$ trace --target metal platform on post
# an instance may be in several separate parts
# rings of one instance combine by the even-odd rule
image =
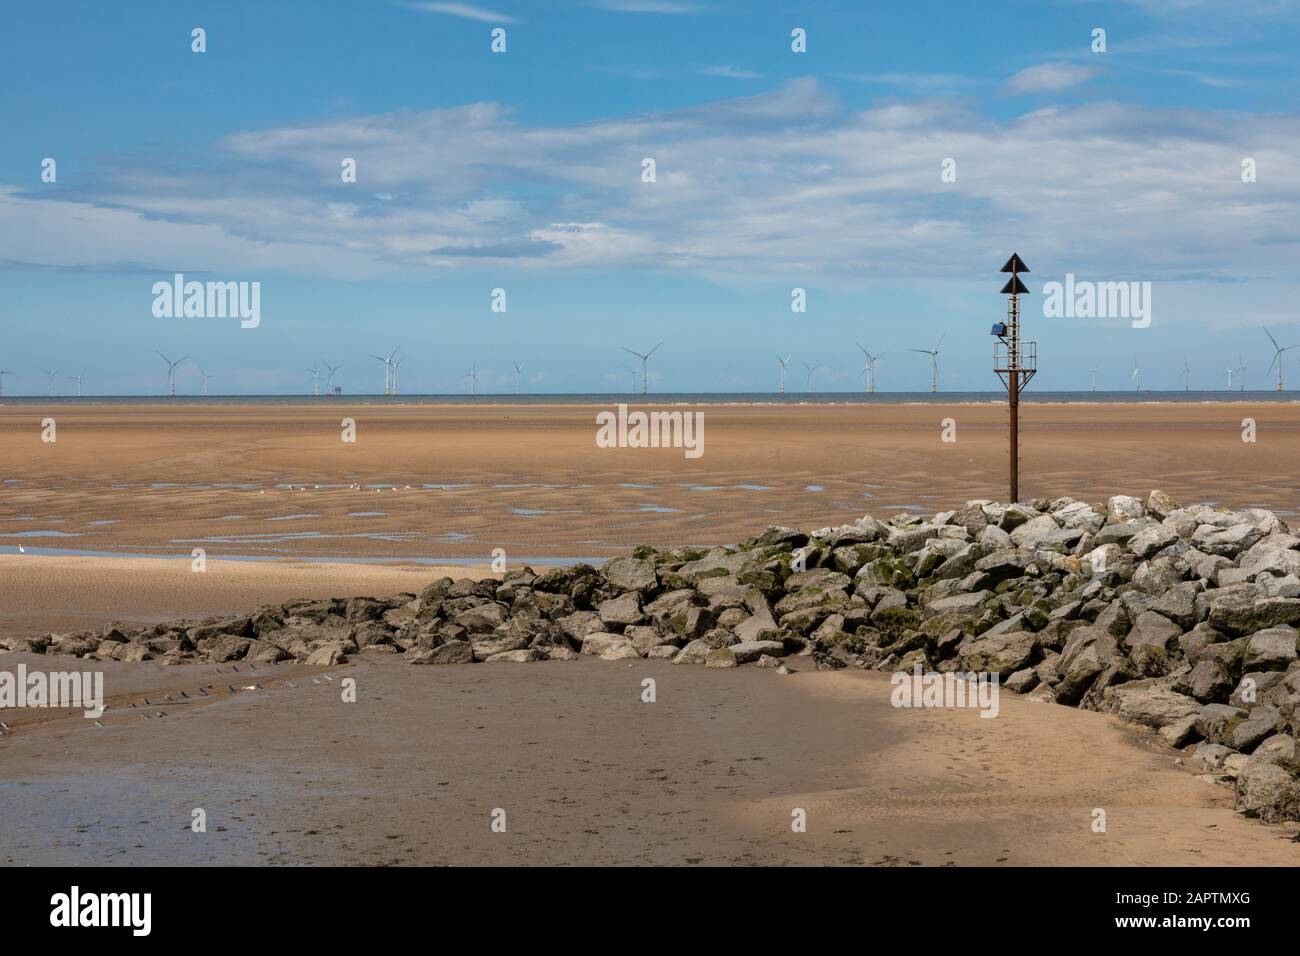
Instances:
[[[1035,341],[1020,341],[1020,322],[1019,295],[1031,291],[1019,280],[1019,275],[1031,271],[1015,252],[1001,269],[1002,273],[1010,273],[1011,277],[1001,291],[1008,296],[1007,320],[994,325],[992,332],[998,339],[994,344],[994,370],[1007,389],[1010,421],[1009,484],[1010,502],[1018,502],[1018,409],[1020,392],[1037,373],[1037,353]]]

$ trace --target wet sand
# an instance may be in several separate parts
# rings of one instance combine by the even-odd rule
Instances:
[[[213,560],[232,557],[485,564],[499,547],[510,564],[605,559],[641,543],[710,545],[741,540],[773,522],[812,528],[851,520],[865,513],[931,512],[976,497],[1005,498],[1006,408],[994,405],[705,406],[705,452],[691,460],[679,449],[605,449],[595,446],[595,405],[392,406],[323,400],[320,406],[9,406],[0,407],[0,555],[25,551],[47,589],[9,572],[0,578],[0,606],[34,621],[46,614],[92,615],[103,609],[84,564],[47,562],[77,551],[118,555],[187,556],[198,546]],[[1300,509],[1300,404],[1026,405],[1022,411],[1022,495],[1095,499],[1159,487],[1178,497],[1241,506],[1262,505],[1293,517]],[[190,606],[188,585],[170,589],[141,572],[113,607],[132,618],[177,616]],[[270,588],[222,611],[300,594]],[[57,443],[42,444],[40,422],[48,413],[57,419]],[[357,443],[341,442],[342,418],[356,421]],[[1241,421],[1256,420],[1258,442],[1241,442]],[[956,421],[956,443],[940,440],[945,417]]]
[[[653,661],[413,668],[390,657],[362,658],[355,664],[305,674],[302,666],[247,668],[102,664],[110,707],[102,729],[82,717],[31,711],[12,720],[14,732],[0,741],[0,861],[7,865],[104,863],[477,864],[1296,865],[1295,827],[1268,827],[1233,814],[1229,789],[1202,781],[1174,763],[1180,755],[1108,716],[1003,696],[1000,718],[984,721],[974,712],[890,708],[888,675],[714,671]],[[159,704],[161,694],[212,683],[216,695],[194,704]],[[148,721],[125,704],[147,697],[168,716]],[[56,659],[14,654],[3,662],[53,667]],[[357,702],[341,701],[342,678],[356,678]],[[206,811],[208,833],[188,829],[194,808]],[[807,833],[791,832],[793,809],[807,810]],[[645,677],[656,679],[656,703],[640,701]],[[1091,832],[1096,807],[1107,813],[1107,833]],[[506,813],[506,833],[491,831],[496,809]],[[225,687],[255,682],[263,689],[230,694]]]
[[[41,444],[39,408],[0,406],[0,545],[177,555],[200,545],[213,555],[488,559],[494,547],[522,559],[606,556],[639,544],[711,544],[740,540],[770,520],[811,527],[852,519],[867,510],[885,515],[1006,494],[1006,409],[991,405],[792,406],[705,406],[705,454],[688,460],[680,449],[597,448],[594,406],[370,406],[330,403],[320,406],[58,406],[58,442]],[[1091,500],[1160,487],[1177,497],[1210,498],[1234,506],[1260,504],[1293,514],[1300,508],[1300,404],[1108,405],[1028,405],[1022,410],[1022,496],[1072,495]],[[1249,416],[1259,424],[1256,444],[1241,442],[1241,420]],[[342,443],[339,422],[346,416],[357,422],[357,443]],[[957,442],[941,441],[941,421],[955,420]]]

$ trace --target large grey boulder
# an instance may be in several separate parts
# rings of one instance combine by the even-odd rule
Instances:
[[[487,663],[528,663],[544,659],[537,650],[525,648],[499,652],[488,657],[483,661]]]
[[[683,564],[675,573],[678,577],[693,584],[704,577],[720,574],[734,575],[740,572],[751,560],[750,555],[744,552],[727,553],[722,549],[717,549],[703,558]],[[806,536],[801,536],[805,541]]]
[[[1188,694],[1203,703],[1223,703],[1227,700],[1233,689],[1234,684],[1231,674],[1221,661],[1213,659],[1203,659],[1193,666],[1190,671],[1177,680],[1173,686],[1179,691]]]
[[[618,647],[624,644],[632,646],[629,639],[620,634],[604,632],[597,632],[586,635],[583,639],[580,650],[581,654],[589,656],[599,656],[612,647]]]
[[[617,597],[601,602],[596,609],[600,620],[605,627],[623,627],[640,624],[646,620],[638,593],[630,591]]]
[[[1193,535],[1192,542],[1199,550],[1209,554],[1232,558],[1253,546],[1265,536],[1254,524],[1241,523],[1222,529],[1203,524]]]
[[[311,653],[306,659],[305,664],[316,666],[332,666],[346,662],[347,658],[343,651],[343,647],[340,643],[332,642],[323,645]]]
[[[1295,628],[1280,626],[1258,631],[1249,638],[1246,648],[1243,665],[1248,670],[1284,670],[1297,659],[1297,642],[1300,637]]]
[[[648,656],[652,649],[666,644],[674,647],[681,639],[674,634],[664,634],[653,627],[645,626],[633,626],[626,629],[623,636],[630,640],[639,653],[643,656]]]
[[[1298,763],[1297,738],[1286,734],[1279,733],[1268,737],[1257,745],[1251,755],[1251,763],[1261,762],[1273,764],[1293,774],[1300,773],[1300,763]]]
[[[580,610],[563,617],[557,621],[564,633],[579,645],[588,634],[602,632],[603,625],[598,614],[592,611]]]
[[[1300,624],[1300,598],[1259,598],[1252,587],[1248,585],[1240,589],[1235,589],[1222,594],[1211,591],[1207,596],[1209,611],[1208,622],[1217,629],[1231,636],[1250,634],[1282,624]]]
[[[1139,564],[1132,578],[1134,586],[1154,598],[1166,593],[1179,584],[1183,580],[1185,567],[1179,559],[1166,555],[1161,555]]]
[[[1044,542],[1056,542],[1063,530],[1052,515],[1041,515],[1030,519],[1009,532],[1014,546],[1032,548]],[[1082,535],[1081,531],[1075,529],[1068,532],[1072,536],[1071,540],[1076,540]]]
[[[1180,509],[1178,502],[1167,494],[1159,490],[1153,490],[1149,493],[1146,503],[1146,511],[1151,515],[1159,519],[1165,519]]]
[[[1254,574],[1265,572],[1281,576],[1292,575],[1300,575],[1300,547],[1300,537],[1287,533],[1278,533],[1262,538],[1248,549],[1240,558],[1240,568]]]
[[[1237,778],[1237,809],[1268,822],[1300,818],[1300,784],[1291,774],[1279,767],[1267,762],[1249,763]]]
[[[519,634],[494,634],[486,636],[472,635],[470,639],[474,661],[482,662],[493,656],[498,654],[527,648],[528,640]]]
[[[609,644],[597,656],[603,661],[637,660],[642,656],[638,651],[635,645],[629,640],[625,638],[620,641]]]
[[[1188,717],[1194,717],[1200,713],[1202,705],[1192,698],[1175,692],[1167,686],[1143,682],[1111,686],[1105,690],[1103,698],[1111,711],[1128,723],[1140,724],[1157,730]]]
[[[975,637],[961,643],[957,655],[957,670],[997,673],[1004,678],[1030,664],[1038,648],[1037,638],[1033,633],[1021,631],[985,637]]]
[[[1110,498],[1107,503],[1107,509],[1110,515],[1118,521],[1126,521],[1146,517],[1146,508],[1141,499],[1126,495],[1117,495]]]
[[[450,641],[429,650],[408,652],[405,656],[406,662],[412,664],[465,664],[474,662],[473,649],[469,641]]]
[[[1285,722],[1279,710],[1271,705],[1261,704],[1250,711],[1247,717],[1231,725],[1229,744],[1238,752],[1249,753],[1263,740],[1283,728]]]
[[[672,660],[672,664],[704,664],[709,653],[717,648],[702,639],[698,639],[688,642]]]
[[[633,591],[646,592],[654,590],[658,584],[654,566],[648,561],[635,557],[623,557],[609,560],[602,570],[607,581],[617,590],[622,592]]]
[[[1107,525],[1097,532],[1094,538],[1095,546],[1111,545],[1126,546],[1136,535],[1153,526],[1148,519],[1121,522]]]
[[[846,574],[827,568],[817,568],[791,574],[785,581],[785,587],[787,591],[795,591],[810,587],[826,590],[838,589],[847,591],[853,583],[852,579]]]
[[[766,635],[776,632],[779,628],[769,609],[765,605],[759,607],[756,612],[735,627],[733,631],[740,642],[745,643],[762,641]]]
[[[1222,704],[1208,704],[1201,709],[1196,725],[1196,731],[1210,743],[1230,744],[1231,727],[1246,717],[1246,710]]]
[[[923,610],[924,618],[929,618],[950,612],[965,613],[978,611],[987,600],[993,596],[993,592],[986,590],[959,593],[927,602]]]
[[[785,653],[784,645],[779,641],[753,640],[755,641],[742,641],[727,647],[739,665],[758,660],[761,656],[766,655],[773,657],[783,657]]]
[[[1172,529],[1160,524],[1148,527],[1134,535],[1128,542],[1128,547],[1131,552],[1140,559],[1148,559],[1178,541],[1178,534]]]
[[[472,633],[480,633],[492,631],[507,621],[507,612],[505,607],[495,602],[488,602],[461,611],[453,617],[453,622]]]
[[[1204,590],[1199,580],[1178,583],[1157,595],[1150,609],[1174,621],[1185,630],[1191,628],[1199,622],[1199,612],[1196,601],[1196,596]]]

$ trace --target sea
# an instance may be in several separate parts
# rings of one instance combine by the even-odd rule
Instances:
[[[764,392],[653,392],[647,395],[625,393],[560,393],[517,394],[509,393],[406,395],[343,394],[315,396],[310,394],[178,396],[0,396],[0,405],[157,405],[161,406],[200,405],[314,405],[322,403],[396,405],[489,405],[512,404],[535,405],[573,404],[609,407],[618,404],[746,405],[953,404],[1005,404],[1005,391],[944,391],[932,392],[790,392],[783,394]],[[1300,402],[1300,391],[1199,390],[1037,391],[1031,389],[1021,393],[1021,404],[1279,403]]]

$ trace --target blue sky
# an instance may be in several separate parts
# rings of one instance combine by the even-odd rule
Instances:
[[[989,327],[1005,309],[998,267],[1014,247],[1031,266],[1026,333],[1039,341],[1039,389],[1084,387],[1094,366],[1101,386],[1126,387],[1136,357],[1149,387],[1179,387],[1185,357],[1198,387],[1220,387],[1241,352],[1251,388],[1264,388],[1271,349],[1261,327],[1299,344],[1300,138],[1300,3],[1289,0],[972,3],[719,3],[636,0],[465,3],[228,2],[12,3],[0,39],[0,363],[10,393],[42,393],[45,367],[83,375],[89,393],[159,394],[167,373],[155,350],[195,357],[222,393],[287,393],[310,389],[307,367],[325,358],[349,394],[381,389],[384,371],[367,354],[404,346],[403,392],[458,392],[475,362],[485,391],[513,390],[515,361],[525,363],[529,391],[580,392],[626,388],[629,354],[667,339],[652,361],[652,387],[661,391],[773,390],[778,352],[818,365],[821,390],[861,388],[859,342],[878,352],[881,390],[926,388],[929,360],[906,350],[943,340],[942,387],[992,390]],[[261,282],[262,322],[255,330],[229,320],[155,318],[151,286],[178,271],[193,279]],[[1081,280],[1152,282],[1152,323],[1043,317],[1041,287],[1069,272]],[[1287,376],[1300,387],[1299,349],[1286,355]],[[790,311],[792,288],[807,289],[807,313]],[[192,28],[207,30],[207,53],[191,53]],[[357,159],[357,183],[341,182],[342,158]],[[178,390],[198,391],[194,367],[179,372]],[[490,52],[491,30],[506,30],[506,53]],[[506,289],[507,312],[490,311],[492,289]],[[807,53],[791,51],[793,28],[807,31]],[[1258,180],[1242,183],[1241,161],[1255,159]],[[641,182],[643,158],[656,160],[656,182]],[[41,182],[44,158],[56,159],[57,181]],[[943,160],[956,160],[956,182],[940,181]],[[1106,52],[1092,52],[1094,28],[1106,30]]]

